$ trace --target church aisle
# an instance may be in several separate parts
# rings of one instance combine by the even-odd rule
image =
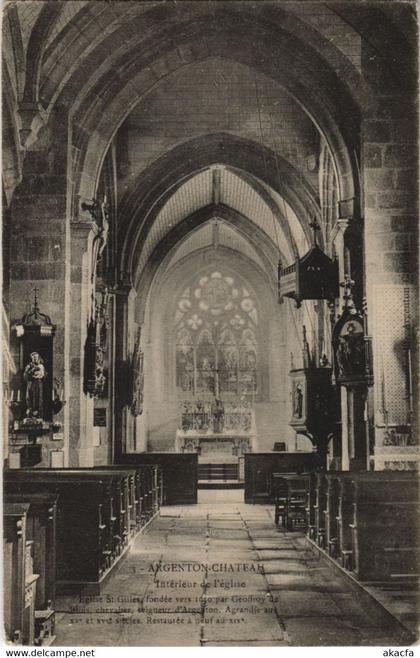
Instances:
[[[321,560],[317,552],[310,548],[301,534],[279,531],[273,523],[272,508],[260,505],[254,506],[232,501],[226,504],[208,503],[191,506],[163,508],[162,513],[134,543],[129,553],[112,575],[100,595],[90,600],[82,597],[59,597],[57,606],[56,645],[61,646],[271,646],[398,645],[410,643],[410,637],[380,606],[354,591],[346,578]]]

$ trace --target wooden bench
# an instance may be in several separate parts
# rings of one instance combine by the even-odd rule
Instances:
[[[28,540],[33,542],[33,570],[38,576],[36,588],[35,609],[35,644],[39,646],[48,646],[54,641],[56,569],[56,520],[57,496],[43,493],[22,494],[6,494],[4,499],[6,504],[13,503],[30,503],[26,519],[26,532]]]
[[[334,473],[326,473],[326,506],[324,514],[325,514],[325,548],[331,557],[336,558],[339,556],[340,546],[340,540],[339,536],[340,532],[339,523],[340,487],[339,481]]]
[[[36,494],[42,491],[59,496],[57,520],[57,584],[61,590],[88,584],[100,584],[126,549],[130,540],[159,510],[162,496],[162,479],[159,467],[152,464],[132,466],[116,465],[92,468],[24,469],[5,471],[4,479],[6,493],[23,495]]]
[[[125,472],[129,474],[130,490],[129,498],[130,520],[131,526],[137,530],[141,529],[152,516],[157,513],[161,506],[163,493],[162,469],[157,465],[142,464],[124,465],[116,465],[96,466],[94,470],[103,470],[113,472]]]
[[[142,527],[142,494],[141,469],[131,468],[115,465],[106,465],[102,466],[95,466],[93,470],[97,473],[101,472],[110,473],[123,478],[123,486],[120,485],[119,495],[122,496],[120,503],[120,507],[122,510],[126,509],[127,513],[122,512],[122,521],[125,526],[119,530],[128,537],[135,535],[138,530]]]
[[[120,536],[124,515],[120,514],[121,496],[121,488],[116,485],[115,476],[110,473],[88,471],[84,472],[71,469],[51,469],[43,471],[38,469],[4,471],[5,493],[34,493],[45,492],[59,495],[57,515],[57,585],[61,588],[66,586],[100,582],[123,550],[123,544]]]
[[[100,485],[99,492],[103,491],[103,501],[98,502],[101,519],[102,541],[105,540],[106,544],[105,551],[108,563],[120,555],[128,543],[129,533],[129,512],[128,508],[129,486],[129,472],[114,472],[106,469],[74,468],[40,469],[21,469],[17,471],[11,471],[7,473],[17,473],[17,477],[36,482],[47,480],[48,486],[54,488],[56,482],[66,480],[77,483],[77,487],[82,487],[81,483],[96,482]],[[60,507],[67,504],[62,497]]]
[[[420,503],[418,496],[418,477],[402,476],[396,472],[391,475],[384,474],[374,479],[359,477],[353,480],[353,494],[351,532],[352,568],[357,578],[363,581],[383,582],[390,581],[394,578],[416,578],[419,574],[418,566]]]
[[[326,520],[327,500],[327,479],[324,472],[316,473],[314,515],[315,517],[315,540],[320,548],[325,549],[326,547],[326,529],[325,524]]]
[[[159,504],[170,505],[197,504],[198,462],[197,453],[159,453],[151,452],[149,453],[125,453],[117,456],[117,464],[127,468],[140,466],[151,468],[150,486],[144,489],[145,504],[148,508],[145,513],[145,517],[150,517],[150,507],[148,498],[151,494],[156,509]]]
[[[9,641],[21,645],[34,645],[35,637],[36,584],[39,577],[33,570],[33,541],[28,533],[28,517],[30,505],[28,502],[5,502],[3,506],[3,587],[4,595],[3,599],[4,607],[3,617],[6,636]]]
[[[312,531],[309,523],[309,536],[332,557],[338,560],[343,567],[354,573],[357,578],[368,581],[384,581],[400,577],[414,578],[417,572],[418,544],[418,496],[419,484],[417,474],[385,471],[377,472],[329,472],[316,474],[315,495],[315,504],[309,503],[309,515],[313,507],[315,527]],[[400,537],[399,543],[395,544],[395,537]],[[312,484],[309,488],[311,496]]]
[[[315,541],[317,536],[316,521],[316,494],[317,474],[314,472],[312,472],[307,475],[307,492],[306,515],[307,533],[310,538]]]

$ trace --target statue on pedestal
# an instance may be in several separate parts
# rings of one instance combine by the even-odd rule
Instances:
[[[37,352],[32,352],[30,356],[30,361],[25,367],[23,376],[26,383],[26,416],[42,418],[43,416],[43,384],[47,374],[44,365],[43,360]]]
[[[224,426],[224,406],[222,400],[215,398],[215,399],[211,406],[211,410],[213,419],[213,427],[214,433],[219,433],[223,432]]]
[[[294,402],[293,415],[297,418],[302,418],[303,412],[303,390],[302,385],[299,381],[295,386],[294,395]]]

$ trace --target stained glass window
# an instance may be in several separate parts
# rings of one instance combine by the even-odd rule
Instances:
[[[258,354],[256,334],[258,323],[258,314],[252,294],[245,288],[235,282],[234,278],[216,270],[207,275],[201,276],[189,287],[184,290],[178,301],[175,314],[176,372],[176,385],[179,392],[208,396],[227,394],[241,394],[252,395],[257,392]]]

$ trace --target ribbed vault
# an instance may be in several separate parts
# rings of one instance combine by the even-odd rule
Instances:
[[[214,165],[196,174],[175,190],[173,194],[163,206],[157,215],[143,244],[140,256],[137,262],[137,271],[141,273],[155,248],[165,237],[170,230],[174,228],[186,218],[211,205],[224,207],[226,211],[235,210],[237,214],[246,217],[262,231],[277,249],[286,263],[294,262],[293,244],[302,243],[302,230],[298,222],[293,222],[286,226],[284,220],[281,224],[272,209],[275,204],[270,207],[261,195],[248,182],[225,167]],[[292,212],[289,207],[287,215],[292,216]],[[280,214],[280,208],[276,205],[277,213]]]
[[[119,224],[119,237],[121,253],[121,276],[133,278],[144,246],[159,214],[176,192],[192,178],[212,165],[224,165],[226,180],[235,181],[235,186],[226,189],[230,206],[243,216],[249,212],[243,205],[243,200],[234,190],[240,186],[261,208],[266,217],[264,233],[273,232],[271,241],[276,247],[277,253],[285,248],[285,239],[293,255],[297,254],[296,240],[303,245],[302,231],[310,241],[309,222],[315,217],[319,217],[319,203],[315,192],[290,165],[270,150],[254,142],[225,134],[205,136],[174,148],[145,171],[132,193],[120,207]],[[295,216],[299,218],[301,229],[295,231],[295,237],[290,228]],[[204,209],[208,204],[211,192],[210,186],[200,204]],[[280,206],[269,192],[272,188],[284,200]],[[290,261],[293,257],[287,253],[281,255],[285,261]],[[242,206],[235,209],[234,194]],[[284,216],[290,206],[290,220]],[[219,200],[218,205],[225,206]]]
[[[251,243],[242,235],[223,220],[217,217],[213,219],[209,221],[194,232],[183,241],[179,245],[170,256],[166,268],[170,269],[177,263],[188,257],[195,252],[211,248],[216,255],[220,249],[224,249],[239,253],[249,260],[255,262],[263,272],[266,266]]]
[[[239,9],[230,3],[219,3],[216,9],[206,3],[185,3],[182,13],[169,3],[154,5],[128,2],[120,5],[99,2],[92,3],[76,12],[73,6],[68,8],[69,20],[63,23],[63,32],[51,38],[44,56],[40,76],[39,97],[49,110],[56,104],[63,110],[71,107],[71,121],[73,126],[75,195],[93,198],[103,157],[117,128],[142,97],[164,78],[181,67],[214,56],[240,62],[264,73],[285,87],[302,106],[325,136],[333,154],[339,176],[341,198],[351,198],[354,194],[354,181],[351,174],[354,144],[348,142],[352,128],[346,122],[341,126],[336,122],[343,109],[353,106],[355,118],[358,112],[348,88],[352,86],[359,94],[361,87],[357,70],[337,49],[327,65],[320,55],[334,46],[305,24],[305,44],[298,38],[303,26],[299,19],[282,11],[278,6],[265,6],[256,12],[245,5]],[[272,52],[271,61],[282,61],[282,66],[271,67],[263,52],[268,41]],[[331,62],[340,69],[340,77]],[[85,75],[80,76],[80,65]]]

